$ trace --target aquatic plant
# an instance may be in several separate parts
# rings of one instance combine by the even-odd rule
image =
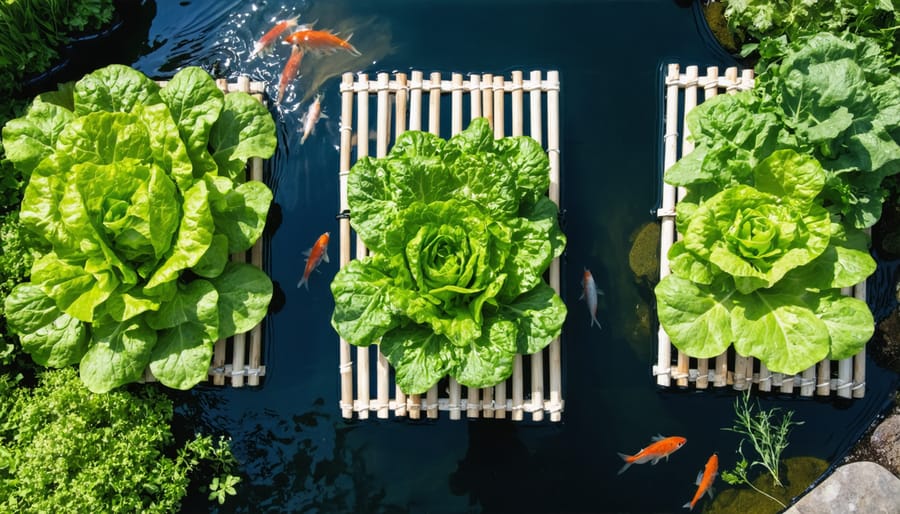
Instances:
[[[473,120],[467,129],[447,140],[425,132],[409,131],[402,134],[384,159],[362,158],[351,169],[347,184],[352,226],[373,254],[351,262],[337,274],[331,285],[336,304],[331,324],[345,340],[360,347],[379,342],[381,350],[396,370],[397,385],[408,394],[423,393],[448,373],[469,388],[495,385],[511,375],[515,353],[529,354],[540,350],[559,334],[566,312],[565,304],[542,278],[551,261],[561,253],[566,242],[557,222],[558,208],[545,194],[549,186],[549,160],[540,145],[529,137],[511,137],[495,140],[488,121],[482,118]]]
[[[738,396],[734,402],[735,420],[733,427],[723,429],[744,435],[736,450],[740,458],[733,470],[723,471],[722,479],[733,485],[745,483],[762,494],[785,507],[779,500],[757,488],[748,477],[749,470],[756,466],[762,466],[771,476],[776,486],[783,487],[779,474],[779,468],[782,452],[789,445],[787,440],[791,426],[802,425],[802,421],[792,421],[793,411],[787,411],[781,415],[781,409],[776,407],[768,410],[759,408],[756,413],[749,400],[750,388],[746,393]],[[742,450],[745,440],[749,440],[760,459],[748,462]]]
[[[223,94],[209,75],[197,66],[183,69],[163,88],[130,66],[112,65],[85,76],[70,90],[38,96],[25,116],[6,123],[2,133],[8,158],[28,180],[20,213],[21,225],[37,238],[32,248],[39,253],[31,270],[31,281],[18,285],[5,300],[8,328],[20,335],[22,346],[41,365],[57,367],[78,363],[82,380],[93,392],[103,392],[139,379],[147,365],[162,384],[186,390],[206,378],[214,341],[251,329],[265,316],[272,293],[271,279],[255,265],[228,262],[229,254],[248,250],[261,235],[273,193],[260,181],[243,181],[246,159],[271,156],[276,144],[274,123],[265,107],[246,93]]]

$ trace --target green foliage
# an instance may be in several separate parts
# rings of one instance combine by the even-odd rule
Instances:
[[[31,281],[17,286],[5,301],[8,326],[21,336],[23,348],[41,365],[58,366],[79,363],[82,380],[93,392],[104,392],[138,379],[147,365],[163,384],[184,390],[205,379],[214,341],[251,329],[264,317],[273,291],[269,276],[252,264],[227,263],[227,254],[248,250],[262,233],[272,193],[261,181],[244,182],[241,174],[250,156],[270,157],[276,145],[274,123],[264,106],[245,93],[222,94],[210,76],[196,66],[183,69],[163,88],[128,66],[112,65],[85,76],[69,91],[38,96],[25,116],[11,121],[2,129],[7,156],[28,180],[20,213],[22,226],[36,235],[41,252],[31,268]]]
[[[733,343],[738,354],[757,357],[775,372],[796,373],[827,357],[838,359],[854,355],[862,348],[874,332],[874,320],[864,301],[840,295],[840,288],[854,285],[875,271],[875,262],[868,254],[865,235],[832,222],[818,195],[825,182],[825,172],[815,159],[789,150],[778,150],[758,163],[744,180],[754,185],[732,184],[697,204],[688,199],[678,204],[679,231],[684,235],[669,251],[672,271],[655,288],[659,319],[675,346],[692,357],[712,357],[722,353]]]
[[[0,97],[7,97],[17,91],[17,86],[29,73],[40,73],[48,70],[59,56],[59,51],[73,33],[100,29],[112,19],[114,8],[114,0],[7,0],[0,3]]]
[[[749,36],[764,45],[773,43],[781,47],[787,42],[793,42],[805,36],[819,32],[839,33],[845,31],[875,39],[882,48],[889,50],[896,47],[896,32],[900,23],[900,3],[896,0],[728,0],[724,13],[731,31],[744,40]],[[756,49],[756,43],[750,43],[741,51],[745,56]]]
[[[150,387],[136,389],[134,393],[124,390],[101,394],[93,394],[83,386],[72,367],[41,372],[37,388],[0,388],[3,399],[0,406],[0,511],[32,513],[51,512],[176,512],[192,480],[205,472],[224,477],[232,487],[237,481],[231,474],[235,461],[226,440],[198,435],[182,445],[174,441],[170,428],[173,413],[172,402],[165,395]]]
[[[397,383],[407,394],[422,393],[448,373],[465,385],[476,388],[495,384],[511,375],[514,354],[538,352],[559,334],[566,312],[563,302],[541,278],[553,258],[561,254],[566,240],[557,223],[557,206],[545,196],[549,183],[549,160],[537,141],[522,136],[495,140],[486,119],[475,119],[466,130],[446,141],[425,132],[411,131],[400,136],[389,155],[381,159],[362,158],[353,166],[348,179],[348,194],[353,226],[373,255],[352,262],[338,273],[331,285],[336,305],[331,324],[349,343],[362,346],[380,342],[382,351],[397,371]]]
[[[689,190],[678,206],[677,228],[684,237],[669,252],[673,273],[656,287],[660,321],[677,348],[697,358],[718,355],[733,343],[738,354],[757,357],[775,372],[796,373],[825,358],[841,359],[858,353],[875,329],[873,317],[863,301],[841,297],[840,289],[861,282],[876,269],[868,251],[868,237],[860,230],[871,227],[881,217],[885,179],[900,171],[900,79],[890,58],[872,41],[846,33],[840,37],[823,32],[794,42],[781,62],[768,67],[754,90],[712,98],[693,109],[686,119],[696,148],[666,171],[665,181]]]
[[[734,402],[735,420],[733,427],[725,429],[745,436],[739,444],[737,451],[740,458],[734,470],[723,472],[722,476],[725,481],[733,485],[745,483],[756,489],[748,479],[748,471],[755,466],[762,466],[770,475],[778,487],[783,487],[779,474],[779,468],[782,452],[789,445],[787,441],[791,426],[802,425],[802,421],[796,422],[792,421],[793,411],[787,411],[781,415],[781,409],[776,407],[769,410],[760,409],[757,404],[758,411],[754,413],[754,407],[749,403],[750,389],[746,393],[738,397]],[[760,460],[754,460],[748,464],[742,450],[742,445],[748,438]],[[779,501],[769,495],[759,491],[774,501]]]

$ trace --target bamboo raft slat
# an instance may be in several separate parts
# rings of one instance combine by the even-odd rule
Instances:
[[[835,395],[840,398],[862,398],[865,393],[865,348],[853,357],[837,361],[824,360],[796,375],[773,373],[756,359],[737,355],[733,348],[713,359],[696,359],[679,352],[672,344],[664,329],[659,326],[657,362],[653,367],[653,373],[659,386],[689,387],[692,383],[696,389],[731,386],[737,390],[743,390],[755,384],[760,391],[789,394],[796,393],[803,397]],[[700,102],[721,93],[731,94],[752,88],[754,84],[753,71],[729,67],[721,77],[717,67],[707,67],[705,76],[700,76],[698,66],[687,66],[683,74],[678,64],[669,64],[666,71],[665,86],[664,169],[668,169],[682,156],[694,149],[685,119],[688,113]],[[662,182],[662,204],[657,213],[661,220],[660,279],[671,273],[667,256],[670,247],[678,238],[675,227],[675,206],[685,193],[684,188],[678,188]],[[866,283],[863,281],[852,288],[844,288],[843,293],[866,301]]]
[[[229,385],[233,387],[260,386],[260,377],[265,376],[266,368],[261,359],[262,347],[262,322],[248,332],[237,334],[229,338],[218,340],[214,346],[214,351],[208,374],[213,385]],[[239,76],[236,82],[229,83],[226,79],[217,79],[217,86],[225,93],[239,91],[247,93],[264,104],[265,82],[250,81],[248,76]],[[261,237],[248,252],[232,254],[230,259],[234,262],[248,262],[262,269],[264,264],[263,255],[263,242]],[[247,178],[250,180],[263,181],[263,160],[259,158],[251,158],[247,165]],[[143,382],[157,381],[149,367],[144,370]],[[166,81],[158,81],[159,86],[165,86]],[[231,362],[227,363],[230,355]]]
[[[365,74],[344,73],[340,89],[342,96],[340,170],[340,227],[341,267],[351,260],[351,229],[347,190],[347,179],[355,151],[355,159],[370,155],[369,142],[374,133],[375,157],[386,156],[391,141],[406,130],[425,130],[445,138],[464,130],[464,119],[484,117],[489,120],[497,138],[507,135],[529,135],[543,145],[550,159],[550,198],[558,204],[560,171],[559,132],[559,76],[557,71],[542,72],[533,70],[526,79],[521,71],[512,71],[509,78],[489,74],[464,76],[455,72],[447,79],[435,71],[426,78],[422,70],[409,73],[379,73],[374,81]],[[557,337],[544,351],[515,358],[513,376],[494,387],[468,388],[448,377],[423,395],[407,395],[392,383],[390,366],[375,344],[352,351],[349,343],[341,339],[339,346],[341,389],[340,409],[344,418],[368,419],[371,411],[380,419],[389,418],[391,412],[398,416],[437,418],[439,411],[448,411],[450,419],[485,417],[524,420],[527,412],[533,421],[560,421],[564,403],[562,395],[561,344]],[[560,281],[559,262],[556,258],[549,269],[549,283],[558,293]],[[357,259],[366,256],[365,245],[356,236],[354,246]],[[450,132],[441,134],[441,120],[450,117]],[[374,120],[370,120],[370,110],[374,111]],[[549,387],[543,382],[546,374]]]

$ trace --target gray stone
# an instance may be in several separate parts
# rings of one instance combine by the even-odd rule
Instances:
[[[876,427],[870,438],[870,444],[873,450],[878,454],[879,460],[887,469],[896,475],[900,475],[900,415],[895,414],[889,416]]]
[[[854,462],[837,468],[834,473],[787,510],[784,514],[900,514],[900,479],[880,465],[872,462]]]

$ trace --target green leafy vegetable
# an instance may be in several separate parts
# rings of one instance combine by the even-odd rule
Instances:
[[[245,93],[222,94],[210,76],[198,68],[187,68],[177,73],[165,89],[130,67],[113,65],[83,77],[69,94],[39,96],[23,118],[9,122],[3,133],[9,158],[23,175],[30,178],[21,207],[21,224],[36,235],[43,250],[31,268],[31,281],[17,287],[6,301],[9,328],[21,335],[25,347],[40,364],[56,366],[79,362],[83,381],[93,391],[101,393],[137,379],[148,365],[164,385],[187,389],[205,378],[214,341],[249,329],[264,317],[272,292],[271,280],[251,264],[227,264],[228,253],[247,251],[262,233],[272,193],[263,183],[236,181],[248,157],[270,157],[275,147],[274,124],[265,107]]]
[[[331,285],[336,304],[331,323],[342,337],[356,346],[377,343],[396,370],[397,385],[409,394],[423,393],[447,373],[469,387],[492,386],[511,375],[514,354],[538,352],[559,334],[566,312],[563,302],[541,278],[546,268],[564,249],[565,238],[558,226],[556,205],[545,196],[549,183],[549,162],[538,142],[524,136],[495,140],[486,119],[474,119],[468,128],[447,141],[424,132],[410,131],[400,136],[388,156],[382,159],[362,158],[353,166],[347,182],[353,227],[373,254],[351,262],[338,273]]]
[[[676,347],[694,357],[706,358],[722,354],[732,343],[739,355],[758,357],[772,372],[797,373],[825,358],[840,359],[855,355],[873,334],[874,321],[864,301],[841,296],[839,288],[859,283],[875,270],[875,263],[867,251],[865,234],[832,223],[819,195],[827,175],[816,159],[788,150],[777,150],[754,167],[748,180],[756,187],[741,184],[729,186],[697,205],[686,204],[690,214],[680,227],[684,238],[674,244],[670,252],[672,272],[655,287],[660,321]],[[681,203],[677,214],[682,215]]]

